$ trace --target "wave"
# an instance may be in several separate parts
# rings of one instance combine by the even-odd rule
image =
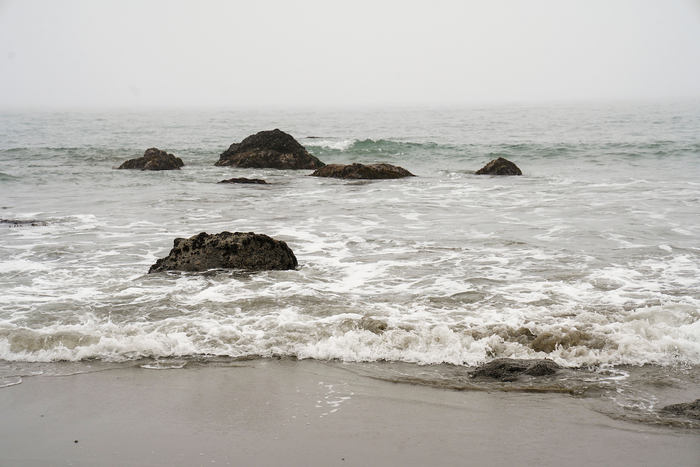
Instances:
[[[408,169],[420,170],[420,166],[426,164],[430,167],[437,167],[440,160],[456,160],[469,159],[474,149],[469,145],[458,146],[449,144],[440,144],[433,142],[422,142],[398,141],[387,139],[339,140],[321,139],[310,143],[305,142],[310,152],[325,162],[346,164],[356,162],[362,163],[385,162],[397,164],[409,164]],[[480,167],[474,167],[475,171]]]
[[[72,166],[86,164],[92,166],[103,166],[115,167],[127,160],[141,157],[147,148],[116,147],[112,148],[100,147],[18,147],[0,150],[0,157],[4,156],[7,164],[21,169],[27,166],[27,161],[31,161],[31,167],[40,164],[50,164],[56,166]],[[184,159],[186,166],[213,166],[225,148],[211,148],[191,147],[175,149],[164,147],[166,151]]]
[[[0,182],[6,182],[17,181],[21,180],[21,177],[19,177],[9,174],[1,172],[0,173]]]
[[[490,160],[502,157],[519,164],[526,161],[571,159],[591,161],[599,165],[614,159],[619,162],[633,162],[648,158],[655,160],[695,158],[700,151],[700,144],[663,140],[643,142],[626,141],[616,142],[543,143],[534,141],[513,143],[475,144],[468,142],[453,144],[426,142],[403,141],[388,139],[359,139],[314,137],[301,140],[310,152],[328,163],[379,162],[425,164],[429,167],[435,167],[438,162],[442,165],[457,162],[468,162],[470,171],[477,170]],[[16,147],[0,150],[0,155],[5,157],[9,166],[24,167],[28,158],[35,164],[49,163],[69,166],[84,163],[95,166],[105,165],[116,166],[126,160],[141,156],[146,148],[114,147]],[[184,159],[186,166],[211,166],[218,158],[224,147],[190,147],[164,149]],[[18,178],[6,173],[0,173],[0,181],[13,181]]]
[[[316,147],[335,150],[340,151],[346,151],[355,144],[356,140],[347,139],[343,140],[337,140],[318,138],[319,139],[314,138],[313,140],[303,142],[305,147]]]
[[[223,356],[232,358],[281,356],[352,362],[392,361],[423,364],[475,365],[496,357],[531,358],[550,358],[567,367],[608,364],[700,364],[700,323],[698,309],[688,305],[671,304],[644,308],[622,316],[605,317],[596,313],[584,312],[566,319],[550,320],[546,318],[500,322],[469,323],[465,322],[441,323],[415,319],[416,312],[387,316],[346,313],[325,317],[313,317],[292,306],[275,313],[242,317],[240,312],[227,315],[205,313],[194,316],[171,317],[155,322],[134,320],[122,323],[88,314],[75,324],[54,324],[37,329],[6,322],[0,324],[0,360],[31,362],[76,361],[95,359],[111,362],[120,362],[145,358],[177,358],[203,356]]]
[[[495,158],[502,157],[513,161],[538,160],[584,159],[603,162],[607,159],[614,159],[620,161],[632,161],[650,157],[654,159],[681,158],[696,157],[700,150],[700,144],[660,140],[644,142],[629,141],[604,143],[596,142],[563,143],[541,142],[498,143],[489,145],[471,144],[467,142],[459,144],[442,144],[434,142],[421,142],[399,141],[388,139],[344,139],[318,138],[303,142],[317,157],[343,157],[351,161],[365,161],[395,159],[406,160],[473,160],[485,163]]]
[[[359,152],[376,152],[399,153],[406,153],[414,151],[427,150],[433,150],[439,148],[439,144],[431,142],[423,143],[395,141],[382,139],[378,140],[367,139],[356,141],[349,150]],[[444,148],[453,148],[453,146],[445,145]]]
[[[339,140],[327,138],[315,138],[304,142],[304,146],[323,148],[352,153],[377,153],[398,154],[426,150],[433,150],[437,149],[454,150],[458,148],[453,145],[442,145],[432,142],[424,142],[424,143],[389,140],[385,139],[366,139],[362,140],[354,139],[345,139]]]

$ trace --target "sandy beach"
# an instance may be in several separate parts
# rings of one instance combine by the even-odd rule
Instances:
[[[648,426],[615,420],[591,410],[586,400],[559,394],[537,394],[447,390],[382,381],[358,375],[340,364],[308,360],[260,359],[232,364],[189,364],[183,369],[153,370],[138,366],[64,376],[38,376],[26,378],[21,384],[0,389],[0,466],[202,466],[206,465],[325,466],[518,465],[699,466],[700,436],[697,431]]]

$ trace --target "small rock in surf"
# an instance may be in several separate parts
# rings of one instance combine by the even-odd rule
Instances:
[[[700,399],[698,399],[693,402],[675,404],[666,406],[661,409],[661,411],[666,412],[672,413],[678,415],[688,418],[696,419],[700,420]]]
[[[285,270],[297,268],[298,263],[294,254],[285,242],[277,240],[263,234],[224,231],[218,234],[208,234],[204,232],[187,239],[177,237],[174,241],[174,246],[167,257],[160,259],[149,269],[149,273],[173,270],[191,272],[199,272],[215,269],[237,269],[251,271],[274,270]]]
[[[316,169],[326,165],[313,155],[309,154],[305,148],[290,135],[278,129],[268,131],[262,131],[247,137],[239,143],[234,143],[220,155],[220,159],[214,165],[219,166],[230,166],[242,168],[304,169]]]
[[[264,180],[260,179],[251,179],[240,177],[242,178],[232,178],[227,180],[223,180],[217,183],[222,184],[266,184],[268,183]]]
[[[512,382],[517,380],[520,375],[525,375],[539,377],[554,374],[563,367],[553,361],[546,359],[521,359],[499,358],[491,361],[476,368],[470,375],[472,378],[483,377],[498,379],[505,382]]]
[[[366,165],[358,163],[354,163],[350,165],[334,164],[330,164],[317,170],[311,174],[311,176],[350,179],[395,179],[407,177],[413,177],[414,175],[404,168],[384,163],[370,164]]]
[[[474,173],[477,175],[522,175],[521,170],[513,163],[501,157],[500,157],[491,161],[479,170]]]
[[[184,164],[181,159],[156,148],[150,148],[145,151],[144,156],[124,162],[118,169],[133,169],[157,171],[162,170],[179,170]]]

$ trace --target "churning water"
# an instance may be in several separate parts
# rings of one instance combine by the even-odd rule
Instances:
[[[678,389],[697,393],[700,345],[700,102],[688,103],[438,109],[312,110],[25,111],[0,113],[0,338],[1,384],[11,385],[41,362],[72,361],[130,362],[145,359],[178,363],[183,359],[289,356],[358,363],[389,378],[453,387],[462,385],[458,369],[497,357],[550,358],[567,367],[589,369],[572,383],[559,379],[552,387],[574,392],[611,385],[616,394],[645,368]],[[234,271],[147,274],[149,266],[169,252],[174,239],[204,232],[253,231],[287,242],[301,263],[297,270],[250,273]],[[276,128],[286,131],[325,163],[386,162],[408,168],[416,178],[381,181],[349,181],[309,177],[310,171],[213,167],[223,149],[251,134]],[[113,169],[126,160],[141,156],[148,147],[158,147],[182,158],[186,165],[181,171],[145,172]],[[495,157],[505,157],[521,167],[522,177],[475,176],[474,172]],[[626,403],[653,409],[656,394],[633,383]],[[216,182],[237,176],[266,179],[269,185],[221,185]],[[401,376],[376,370],[392,363],[404,369]]]

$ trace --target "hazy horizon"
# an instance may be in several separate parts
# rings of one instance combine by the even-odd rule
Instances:
[[[700,0],[532,1],[455,2],[363,1],[340,4],[308,0],[291,3],[277,1],[241,2],[133,1],[116,2],[0,0],[0,108],[288,108],[423,107],[625,101],[700,100]]]

